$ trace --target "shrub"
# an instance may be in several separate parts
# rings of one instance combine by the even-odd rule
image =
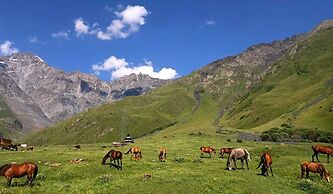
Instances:
[[[317,129],[299,128],[295,128],[291,125],[284,124],[280,126],[283,128],[271,128],[271,129],[264,132],[260,135],[260,139],[264,141],[282,142],[283,141],[311,141],[316,142],[333,143],[333,132],[324,132]]]

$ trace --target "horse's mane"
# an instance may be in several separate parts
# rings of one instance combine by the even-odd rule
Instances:
[[[105,165],[106,161],[110,156],[110,153],[115,150],[111,150],[103,157],[102,164]]]
[[[0,168],[0,174],[2,174],[4,170],[5,172],[10,166],[10,164],[6,164],[1,167]]]

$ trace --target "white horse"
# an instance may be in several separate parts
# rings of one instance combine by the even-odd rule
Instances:
[[[229,170],[231,169],[230,164],[232,159],[236,170],[237,168],[236,161],[239,160],[241,160],[242,165],[242,169],[244,169],[244,159],[246,162],[247,170],[249,170],[248,163],[248,161],[251,161],[250,157],[250,153],[245,149],[241,148],[235,148],[237,149],[233,149],[229,155],[227,162],[227,169]]]

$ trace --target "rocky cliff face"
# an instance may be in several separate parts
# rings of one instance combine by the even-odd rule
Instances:
[[[0,57],[0,95],[5,101],[9,107],[23,124],[24,128],[28,130],[44,128],[52,123],[63,120],[77,113],[106,102],[120,99],[127,96],[133,96],[142,94],[162,85],[166,81],[152,78],[146,75],[133,75],[126,76],[112,82],[103,82],[93,75],[86,74],[77,72],[73,73],[67,73],[49,66],[39,57],[29,53],[18,53],[4,57]]]

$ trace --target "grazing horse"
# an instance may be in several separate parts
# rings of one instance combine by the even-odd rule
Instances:
[[[210,156],[211,158],[211,154],[213,151],[216,155],[216,152],[214,148],[210,147],[200,147],[201,155],[201,159],[203,157],[204,153],[208,153]]]
[[[131,147],[125,154],[131,153],[134,157],[134,159],[138,159],[142,158],[142,154],[140,148],[138,147]]]
[[[33,180],[34,181],[36,177],[38,172],[38,168],[36,164],[28,162],[21,164],[7,164],[1,167],[0,168],[0,176],[4,176],[7,180],[7,186],[10,187],[11,185],[12,178],[20,178],[24,176],[27,176],[27,179],[26,184],[30,184],[31,187],[32,185]]]
[[[315,173],[319,173],[322,178],[327,180],[327,182],[330,182],[331,175],[330,174],[327,170],[322,164],[315,162],[308,162],[306,161],[301,164],[301,174],[303,179],[306,172],[306,178],[309,178],[309,172]]]
[[[223,157],[223,155],[226,154],[230,154],[233,148],[221,148],[220,151],[220,155],[222,159]]]
[[[248,161],[251,161],[249,152],[245,149],[241,148],[237,148],[232,150],[228,157],[227,164],[227,169],[230,170],[230,165],[231,161],[233,161],[235,166],[235,169],[237,169],[236,161],[239,160],[241,160],[242,165],[242,169],[244,169],[244,159],[246,162],[247,170],[249,170],[248,163]]]
[[[272,158],[269,152],[264,152],[266,153],[263,153],[261,157],[261,161],[259,163],[258,167],[255,169],[257,169],[261,166],[262,175],[267,176],[268,176],[268,169],[270,168],[272,176],[273,176],[272,165]]]
[[[105,165],[108,158],[110,158],[110,167],[115,166],[118,170],[121,169],[122,171],[122,152],[113,150],[111,150],[103,157],[102,164],[103,165]],[[112,162],[113,160],[114,164]],[[116,163],[117,161],[117,165]]]
[[[314,156],[316,156],[318,162],[320,162],[318,158],[319,153],[327,154],[327,161],[329,164],[329,155],[333,156],[333,147],[321,145],[316,145],[312,146],[312,147],[314,154],[312,156],[312,162],[314,162]]]
[[[159,156],[159,160],[162,162],[166,160],[166,153],[167,155],[166,150],[165,148],[161,148],[160,151]]]
[[[32,151],[33,151],[34,147],[32,146],[28,146],[30,147],[27,147],[28,152],[29,150]]]

